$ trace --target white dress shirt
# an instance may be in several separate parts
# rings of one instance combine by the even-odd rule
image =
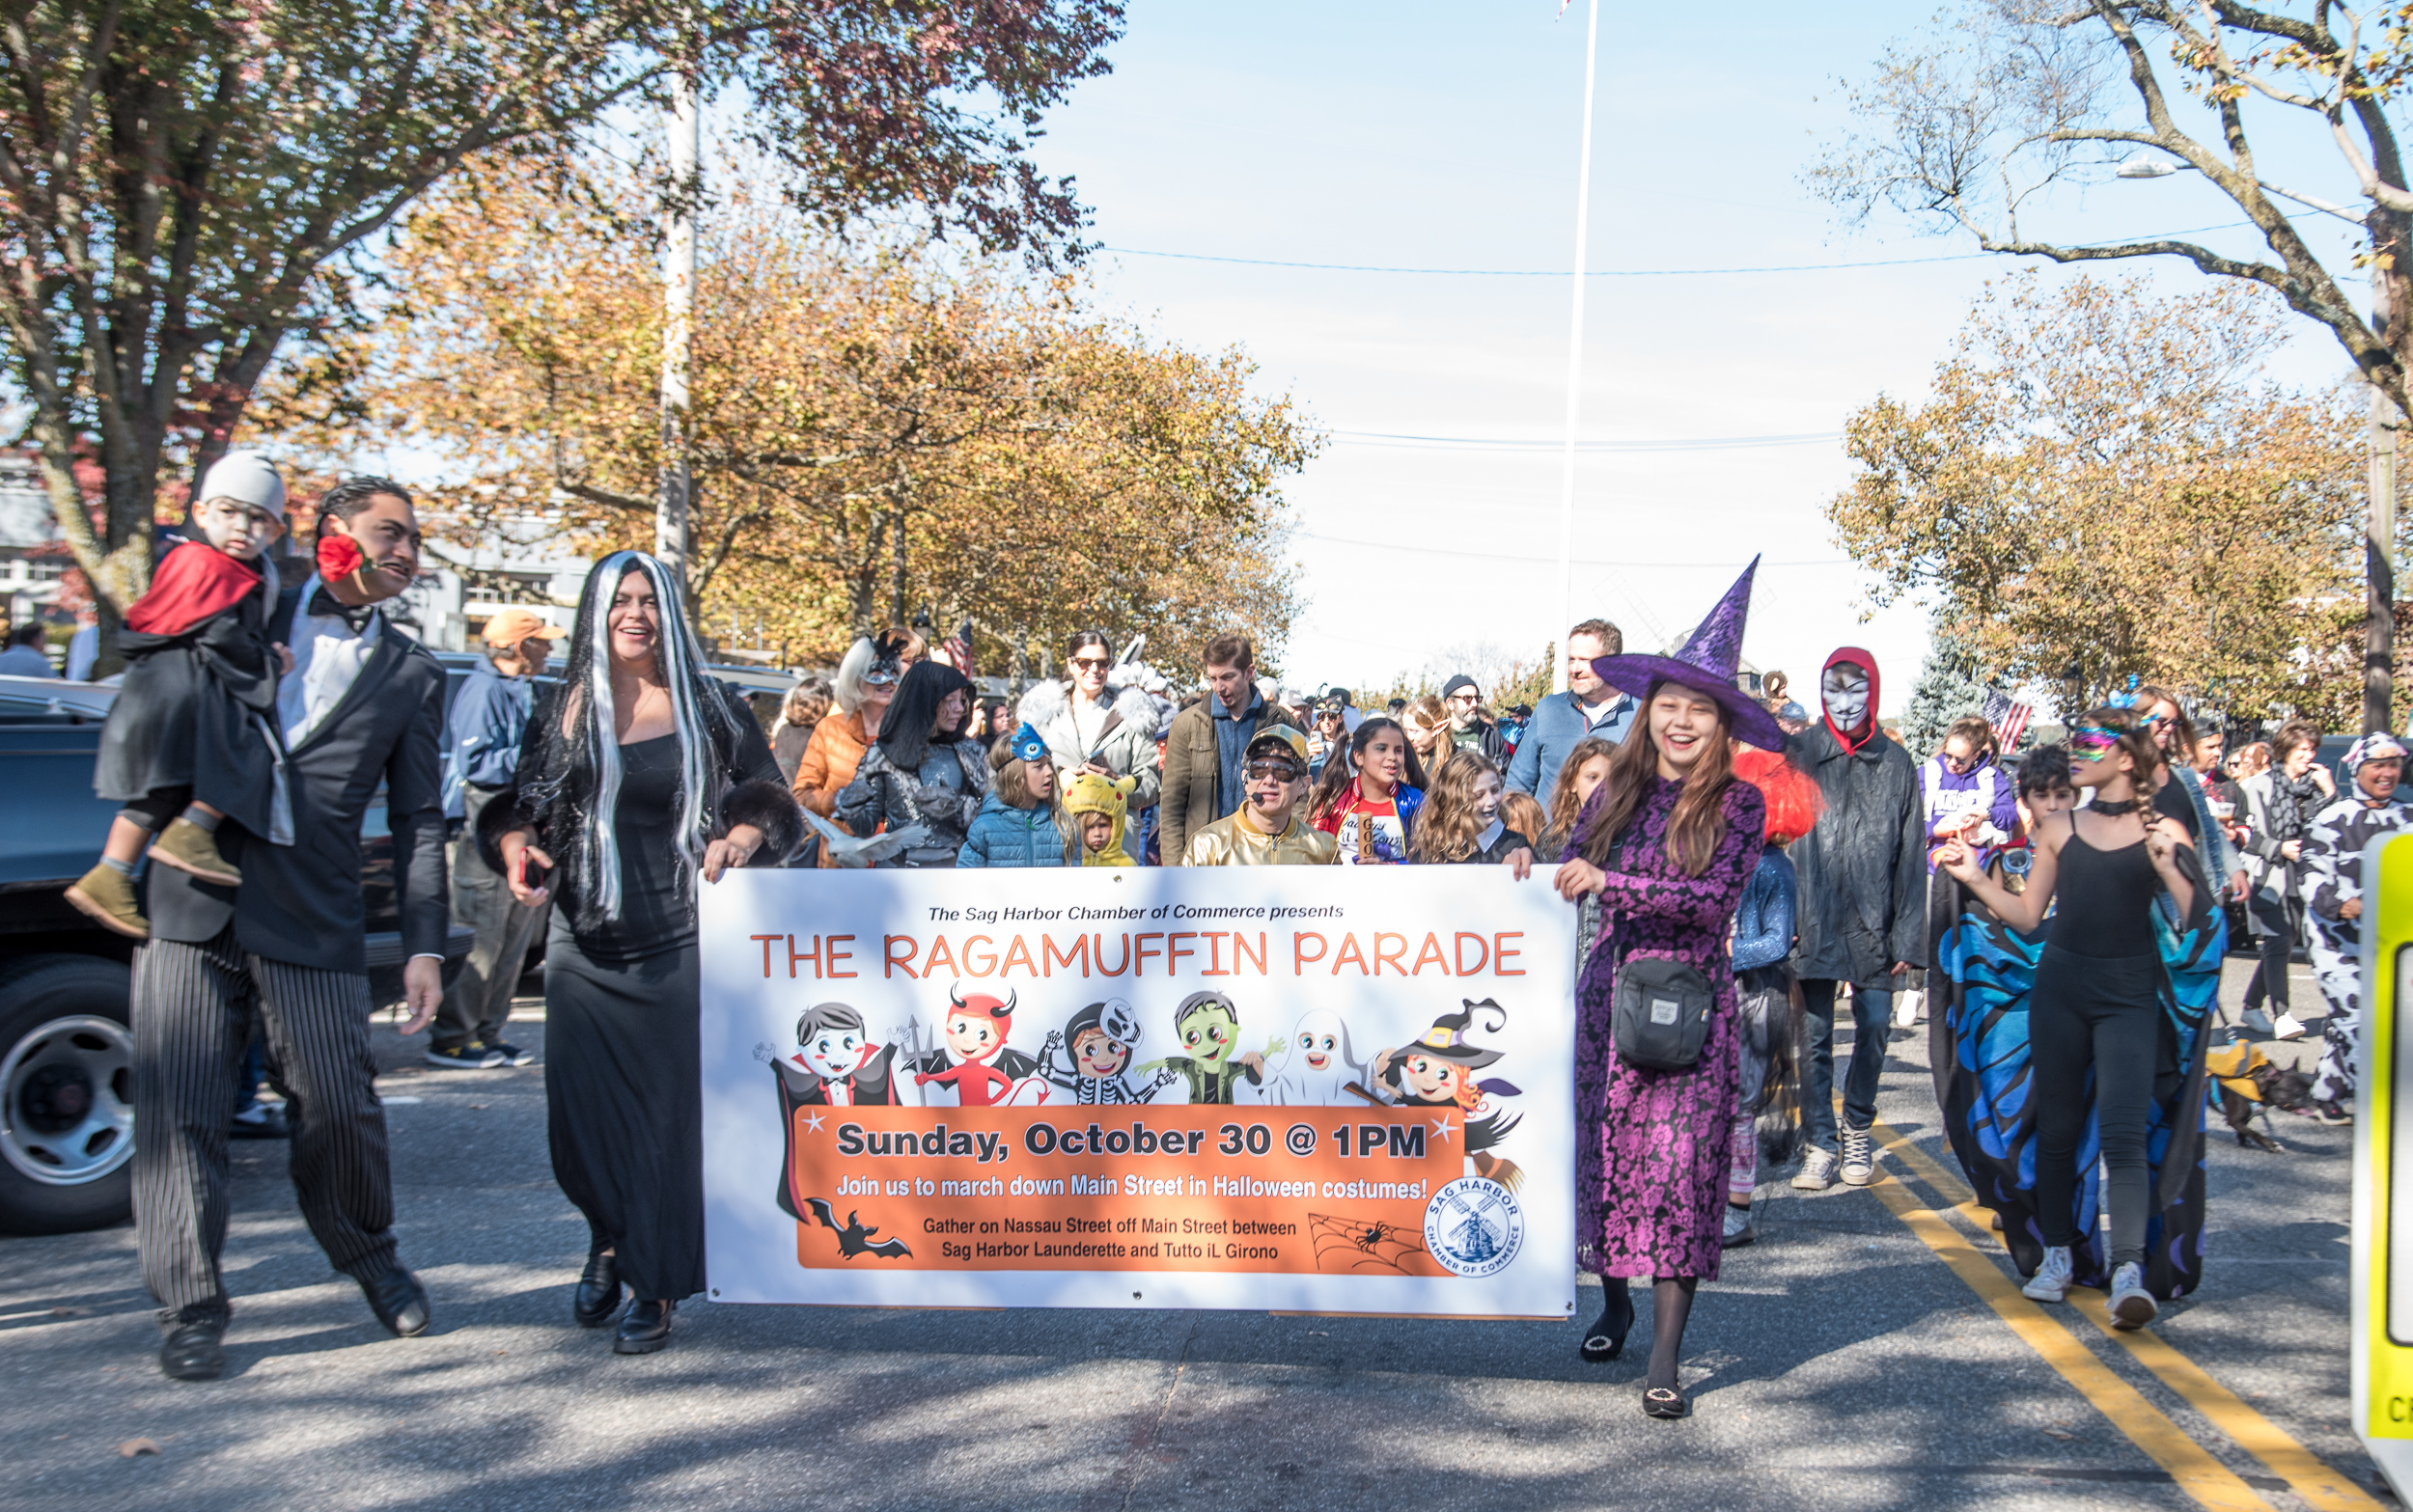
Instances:
[[[323,585],[315,571],[303,584],[289,645],[294,660],[293,673],[280,679],[277,697],[278,716],[289,750],[298,746],[319,726],[351,686],[376,649],[382,627],[381,615],[374,613],[364,631],[356,635],[342,618],[310,616],[307,609],[313,594]]]

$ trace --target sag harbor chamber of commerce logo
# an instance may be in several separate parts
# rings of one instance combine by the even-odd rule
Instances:
[[[1526,1223],[1516,1199],[1503,1185],[1481,1177],[1465,1177],[1445,1185],[1427,1204],[1424,1228],[1428,1252],[1454,1275],[1465,1278],[1488,1277],[1511,1264],[1520,1247]]]

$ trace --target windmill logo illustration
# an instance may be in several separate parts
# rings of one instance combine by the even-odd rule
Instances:
[[[1494,1275],[1513,1261],[1521,1246],[1526,1222],[1514,1196],[1503,1185],[1481,1177],[1466,1177],[1445,1185],[1427,1205],[1424,1230],[1428,1253],[1453,1274],[1466,1278]]]

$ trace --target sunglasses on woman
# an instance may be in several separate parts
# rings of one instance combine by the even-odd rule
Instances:
[[[1081,670],[1100,671],[1109,670],[1112,665],[1111,659],[1104,657],[1076,657],[1071,659],[1070,664],[1073,668]]]

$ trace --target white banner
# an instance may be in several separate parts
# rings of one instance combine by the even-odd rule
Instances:
[[[1192,1306],[1311,1311],[1567,1318],[1574,1309],[1571,1049],[1574,914],[1538,874],[1518,884],[1504,866],[735,871],[704,892],[701,949],[707,1252],[710,1295],[720,1301],[939,1306]]]

